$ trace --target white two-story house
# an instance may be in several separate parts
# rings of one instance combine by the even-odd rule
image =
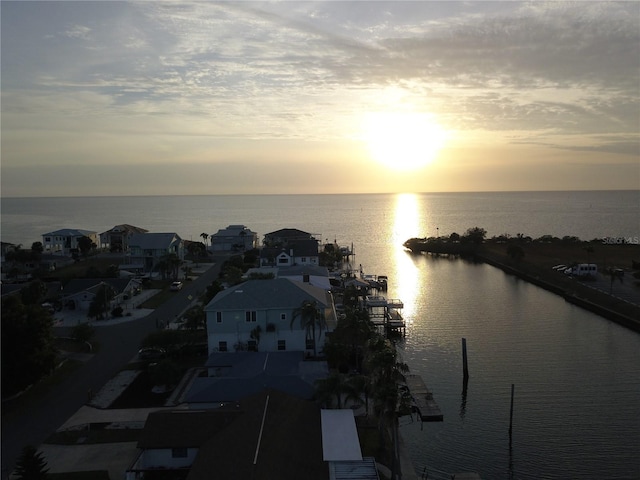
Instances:
[[[217,233],[211,235],[211,251],[239,251],[243,252],[257,247],[258,241],[258,237],[257,233],[252,231],[244,225],[230,225],[224,229],[219,229]]]
[[[50,253],[60,255],[70,255],[75,251],[79,251],[79,240],[84,237],[88,237],[92,243],[98,246],[98,232],[79,229],[70,229],[66,228],[46,233],[42,235],[42,242],[44,253]]]
[[[165,260],[168,256],[175,255],[179,261],[184,261],[185,254],[184,243],[180,236],[176,233],[144,233],[131,236],[129,240],[128,268],[140,270],[146,273],[153,272],[161,261]]]
[[[336,327],[337,320],[333,298],[329,291],[301,282],[293,281],[284,277],[266,280],[250,280],[222,291],[205,307],[208,337],[208,353],[245,350],[268,351],[303,351],[310,355],[321,352],[325,341],[325,335]],[[316,321],[315,338],[312,338],[311,329],[302,325],[301,316],[295,314],[306,303],[316,305],[320,320]]]

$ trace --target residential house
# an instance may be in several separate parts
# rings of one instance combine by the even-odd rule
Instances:
[[[305,240],[315,240],[312,234],[296,229],[286,228],[265,234],[263,242],[263,246],[276,247],[286,247]]]
[[[145,473],[159,473],[189,480],[202,480],[216,478],[243,480],[247,479],[264,480],[276,478],[280,480],[328,480],[330,464],[324,460],[321,410],[315,402],[298,398],[275,390],[268,389],[216,409],[160,411],[150,413],[138,444],[140,454],[126,474],[126,480],[136,480],[145,478]]]
[[[253,232],[244,225],[230,225],[224,229],[219,229],[217,233],[211,235],[211,251],[237,251],[242,252],[256,248],[258,243],[258,238],[257,233]]]
[[[148,273],[156,272],[159,263],[166,260],[170,255],[175,255],[180,262],[184,261],[185,254],[184,243],[180,236],[176,233],[144,233],[132,235],[129,239],[128,269],[133,269]]]
[[[42,235],[42,241],[44,253],[51,253],[59,255],[71,255],[79,251],[79,240],[84,237],[88,237],[94,245],[99,246],[98,234],[94,231],[78,229],[69,229],[65,228],[51,232]]]
[[[113,289],[114,296],[110,301],[110,309],[120,304],[129,297],[133,296],[136,290],[140,288],[140,282],[138,279],[114,278],[95,278],[91,279],[83,278],[71,279],[68,284],[64,286],[62,293],[62,303],[67,309],[76,310],[88,311],[89,307],[97,294],[101,291],[101,287],[106,285]]]
[[[319,259],[318,242],[315,240],[300,240],[295,243],[290,244],[286,247],[282,246],[274,247],[265,247],[261,249],[260,256],[260,266],[270,266],[285,267],[297,265],[319,265]]]
[[[148,233],[148,230],[138,227],[126,224],[113,226],[113,228],[100,234],[100,238],[101,248],[105,248],[112,252],[128,252],[130,240],[133,235]]]
[[[295,265],[290,267],[285,266],[277,267],[273,266],[267,267],[251,268],[245,273],[245,278],[250,278],[254,275],[259,276],[265,276],[269,275],[273,278],[288,278],[292,280],[307,283],[326,290],[331,290],[332,286],[330,281],[328,269],[317,265]]]
[[[304,283],[283,278],[264,280],[250,280],[219,292],[205,308],[208,337],[208,351],[230,351],[248,349],[260,351],[304,351],[309,354],[321,351],[325,340],[325,334],[333,330],[337,322],[333,298],[329,291]],[[310,338],[308,330],[301,325],[300,319],[294,319],[295,313],[305,302],[315,302],[325,326],[321,329],[316,327],[316,338]]]

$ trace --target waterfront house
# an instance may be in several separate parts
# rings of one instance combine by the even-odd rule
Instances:
[[[281,480],[326,480],[330,478],[329,465],[323,458],[322,424],[321,411],[315,402],[298,398],[278,391],[266,389],[243,399],[208,410],[174,410],[153,412],[149,415],[138,443],[139,455],[126,473],[126,480],[144,479],[146,473],[176,474],[188,480],[199,480],[210,479],[214,471],[216,478],[235,479],[258,479],[277,478]]]
[[[126,224],[123,224],[115,226],[109,230],[100,234],[100,238],[101,248],[105,248],[112,252],[128,252],[130,240],[133,235],[148,233],[148,230],[138,227]]]
[[[273,266],[254,268],[249,269],[245,274],[245,278],[250,278],[254,275],[259,276],[265,276],[270,275],[274,278],[287,278],[291,280],[310,284],[325,290],[331,290],[332,287],[330,281],[328,268],[315,265],[295,265],[289,267],[283,266],[277,267]]]
[[[65,255],[69,256],[79,251],[79,240],[84,237],[88,237],[94,245],[98,246],[99,242],[97,232],[93,231],[78,229],[70,229],[66,228],[50,232],[42,235],[42,244],[45,253],[50,253],[60,255]]]
[[[152,273],[157,270],[159,263],[164,261],[172,255],[180,262],[184,261],[185,254],[184,243],[180,236],[176,233],[143,233],[132,235],[129,240],[129,252],[127,256],[127,268],[133,270],[138,270],[147,273]]]
[[[217,233],[211,235],[211,251],[235,251],[242,252],[256,248],[258,241],[258,235],[243,225],[230,225],[224,229],[219,229]]]
[[[265,247],[261,249],[260,256],[260,266],[269,267],[267,266],[287,267],[297,265],[319,265],[318,241],[314,240],[300,240],[295,243],[290,244],[286,247],[281,246],[275,247]]]
[[[263,246],[274,247],[288,247],[301,241],[310,240],[314,240],[317,246],[318,241],[314,238],[312,234],[296,229],[286,228],[265,234],[263,242]]]
[[[208,353],[249,349],[259,351],[303,351],[309,354],[321,351],[324,344],[325,334],[333,330],[337,322],[333,298],[329,291],[305,283],[283,278],[264,280],[250,280],[219,292],[205,308],[208,337]],[[315,327],[316,338],[310,338],[309,329],[303,328],[299,317],[292,323],[295,313],[306,301],[317,305],[319,318],[325,325],[322,329]]]

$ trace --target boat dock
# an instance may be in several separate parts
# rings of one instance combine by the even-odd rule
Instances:
[[[438,422],[443,421],[443,415],[439,407],[435,401],[432,394],[427,388],[422,378],[417,375],[410,374],[405,377],[405,382],[412,398],[415,404],[416,409],[420,418],[424,422]]]
[[[383,327],[389,332],[396,332],[400,331],[404,336],[406,333],[406,324],[401,312],[404,305],[402,301],[398,299],[387,299],[386,297],[378,295],[367,295],[364,302],[369,314],[371,322],[376,326]]]

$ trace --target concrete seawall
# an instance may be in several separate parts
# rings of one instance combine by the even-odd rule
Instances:
[[[605,318],[640,333],[640,318],[634,318],[613,310],[605,306],[592,301],[582,296],[569,292],[563,287],[522,271],[512,266],[503,263],[485,254],[476,254],[475,258],[479,261],[486,263],[502,270],[506,273],[517,277],[553,293],[561,296],[568,302],[590,311]]]

